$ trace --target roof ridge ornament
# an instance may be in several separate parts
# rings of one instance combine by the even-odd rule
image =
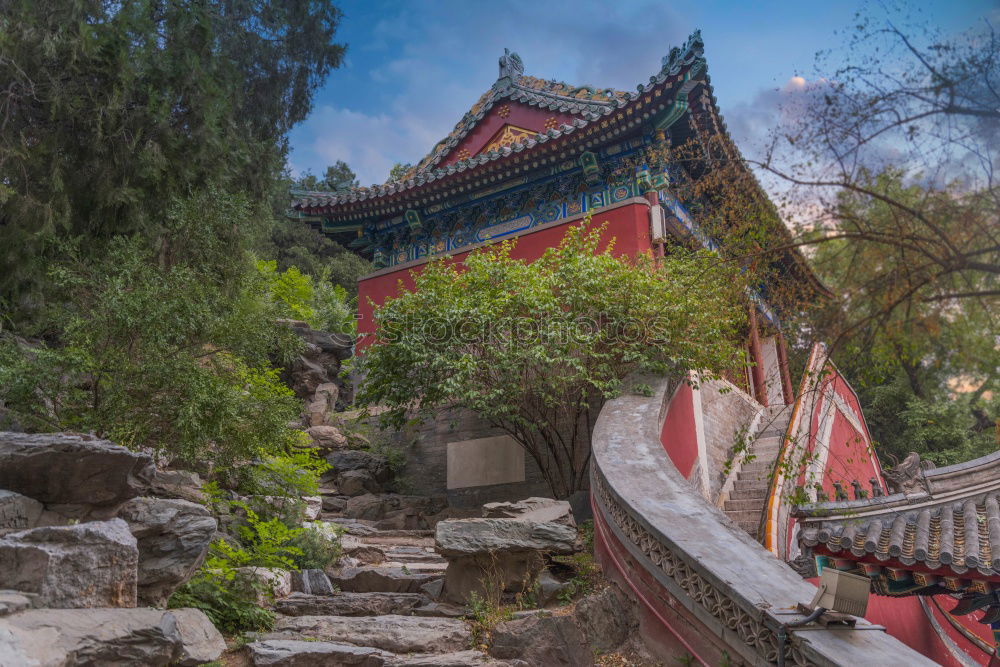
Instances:
[[[509,49],[505,48],[504,53],[499,59],[499,74],[498,79],[509,78],[512,82],[517,80],[524,72],[524,68],[523,61],[517,53],[512,53]]]
[[[669,54],[661,59],[661,72],[668,71],[672,73],[676,73],[682,63],[689,61],[702,56],[704,51],[704,43],[702,38],[700,29],[696,29],[688,38],[683,46],[679,47],[674,47],[670,50]]]

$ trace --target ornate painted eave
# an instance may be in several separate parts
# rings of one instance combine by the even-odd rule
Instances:
[[[568,147],[574,143],[593,143],[603,135],[616,135],[656,116],[670,113],[680,99],[684,108],[688,107],[687,97],[700,82],[709,85],[703,57],[703,44],[699,32],[695,32],[683,48],[674,48],[664,60],[660,71],[632,92],[571,88],[566,85],[518,75],[512,71],[501,77],[462,120],[448,138],[441,143],[408,175],[399,181],[377,186],[357,188],[346,193],[314,192],[294,197],[291,208],[313,215],[370,217],[393,212],[380,206],[384,202],[415,198],[428,202],[441,198],[440,190],[470,179],[472,175],[493,176],[496,169],[488,169],[485,165],[505,168],[522,156],[534,160],[537,153]],[[509,148],[483,153],[443,167],[437,166],[458,144],[498,101],[505,99],[579,115],[576,119],[526,139]],[[588,91],[581,97],[562,94],[564,90]],[[671,90],[673,99],[662,99],[665,90]],[[714,102],[714,97],[709,94],[701,98]],[[714,124],[720,129],[724,128],[719,118]],[[542,157],[542,163],[556,160]]]
[[[886,496],[836,502],[823,502],[797,507],[795,513],[800,522],[799,542],[803,546],[852,560],[874,562],[889,561],[927,571],[943,569],[968,577],[1000,582],[1000,451],[981,458],[947,467],[924,469],[915,453],[887,476],[896,493]],[[928,586],[935,583],[933,575],[921,575]]]

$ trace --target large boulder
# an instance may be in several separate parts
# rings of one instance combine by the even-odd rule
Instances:
[[[512,518],[543,523],[547,522],[560,523],[575,528],[576,524],[573,515],[570,502],[540,497],[532,497],[523,500],[511,502],[496,502],[483,505],[483,516],[487,518]]]
[[[435,549],[447,558],[475,555],[526,552],[541,552],[557,554],[569,554],[575,552],[577,535],[574,528],[563,523],[541,522],[519,519],[468,518],[441,521],[436,526]]]
[[[435,549],[448,560],[442,599],[457,603],[467,603],[473,594],[488,598],[497,593],[514,593],[522,591],[533,582],[544,564],[544,556],[548,554],[569,554],[576,550],[576,529],[564,522],[533,521],[520,518],[472,518],[440,521],[436,527]]]
[[[157,497],[179,499],[201,504],[205,504],[208,500],[207,496],[202,489],[203,483],[198,473],[181,470],[156,470],[150,486],[149,494]]]
[[[105,440],[89,436],[64,433],[34,434],[0,432],[0,488],[17,492],[48,505],[113,506],[147,492],[155,471],[152,460],[148,455],[134,452]]]
[[[0,569],[5,587],[36,594],[39,606],[58,608],[101,607],[135,607],[137,598],[137,575],[139,555],[136,541],[123,519],[109,521],[36,528],[9,534],[0,539]]]
[[[170,612],[175,618],[180,639],[180,647],[175,664],[181,667],[192,667],[217,660],[226,650],[225,640],[206,615],[199,609],[184,608],[175,609]]]
[[[352,497],[341,510],[343,516],[349,518],[376,521],[403,516],[408,517],[414,517],[414,523],[420,523],[419,518],[425,515],[433,515],[443,510],[447,503],[445,497],[409,496],[390,494],[365,494],[360,496]],[[401,529],[412,529],[422,527],[418,525],[397,527]]]
[[[311,637],[325,641],[344,642],[377,648],[395,653],[439,653],[461,650],[468,647],[471,637],[469,627],[460,619],[432,618],[398,615],[385,615],[361,618],[337,616],[315,616],[279,617],[273,629],[272,638]]]
[[[44,511],[43,505],[35,500],[14,492],[0,489],[0,530],[15,529],[25,529],[37,527]]]
[[[292,582],[292,590],[301,594],[307,594],[313,596],[320,596],[333,595],[335,591],[329,578],[323,570],[319,569],[307,569],[291,572]]]
[[[292,575],[290,571],[278,568],[270,568],[251,566],[236,568],[236,572],[241,579],[253,586],[257,595],[257,603],[261,606],[269,605],[273,599],[280,599],[292,594]]]
[[[346,448],[348,443],[346,438],[339,429],[333,426],[322,424],[313,424],[308,427],[306,432],[312,440],[315,447],[322,450],[340,450]]]
[[[167,611],[155,609],[140,608],[136,609],[40,609],[25,611],[0,619],[0,665],[35,665],[41,667],[60,667],[67,665],[133,666],[192,665],[216,659],[220,656],[215,651],[225,647],[221,637],[201,611],[192,609]]]
[[[335,410],[340,388],[334,383],[330,382],[318,385],[313,394],[306,404],[306,418],[308,426],[312,427],[321,426],[327,424],[329,414]],[[346,444],[346,438],[343,438],[343,444]]]
[[[613,584],[585,597],[577,603],[574,613],[577,623],[583,632],[591,648],[602,653],[608,652],[618,647],[637,631],[639,623],[638,614],[635,603]]]
[[[366,494],[380,493],[384,490],[368,470],[361,469],[357,470],[351,470],[338,474],[335,478],[337,486],[341,494],[350,497],[354,497]]]
[[[287,320],[283,322],[305,341],[305,349],[292,363],[284,368],[282,377],[301,399],[310,400],[321,386],[327,384],[334,384],[339,373],[342,361],[350,357],[353,351],[353,339],[349,336],[324,332],[311,329],[307,323],[301,321]]]
[[[205,507],[185,500],[141,497],[127,501],[119,511],[119,517],[125,520],[136,540],[139,553],[138,586],[138,603],[151,606],[164,606],[173,591],[191,577],[204,560],[217,528],[217,522]]]
[[[585,667],[594,664],[593,655],[582,633],[571,616],[535,616],[504,622],[497,625],[491,634],[491,641],[488,651],[490,656],[506,660],[519,659],[532,665]]]
[[[334,473],[339,474],[351,471],[362,470],[369,472],[374,480],[382,485],[391,479],[391,472],[388,461],[384,456],[361,450],[344,450],[334,452],[327,456],[326,460],[331,466]]]

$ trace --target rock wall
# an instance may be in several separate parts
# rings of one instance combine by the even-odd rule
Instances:
[[[193,498],[198,489],[189,485],[198,477],[190,473],[160,474],[147,454],[135,452],[98,438],[70,433],[32,434],[0,431],[0,589],[0,623],[0,665],[60,665],[93,664],[195,665],[215,660],[225,648],[224,640],[202,611],[194,609],[162,610],[135,607],[140,604],[163,607],[172,592],[191,576],[204,559],[218,524],[204,506],[187,500],[152,497],[156,489]]]

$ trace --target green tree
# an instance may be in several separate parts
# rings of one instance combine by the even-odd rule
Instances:
[[[388,177],[388,182],[395,182],[403,179],[404,176],[412,169],[412,165],[408,163],[402,163],[396,162],[390,170]]]
[[[355,173],[346,162],[339,160],[334,164],[327,167],[324,176],[320,178],[308,170],[293,182],[293,187],[299,189],[317,191],[345,192],[358,187],[359,183]]]
[[[997,322],[989,297],[969,297],[958,300],[937,298],[938,293],[954,293],[975,286],[974,276],[959,274],[937,276],[933,283],[916,290],[913,298],[900,299],[897,294],[914,289],[912,275],[926,259],[926,253],[910,246],[886,253],[883,245],[855,239],[849,232],[863,227],[872,236],[920,236],[913,227],[902,227],[894,204],[918,207],[935,218],[944,236],[961,239],[969,232],[967,211],[978,217],[960,187],[945,189],[904,183],[904,173],[889,169],[865,184],[868,189],[885,194],[893,203],[847,190],[840,195],[834,221],[823,233],[839,237],[817,244],[812,263],[838,297],[816,317],[817,328],[832,337],[834,360],[859,391],[871,429],[880,446],[876,450],[890,461],[914,450],[943,465],[986,454],[997,447],[997,404],[990,400],[998,388],[1000,353],[996,347]],[[886,309],[886,302],[900,301],[900,307]]]
[[[289,427],[302,407],[269,363],[272,357],[288,360],[303,344],[291,330],[274,322],[282,313],[268,291],[270,285],[253,268],[248,239],[238,229],[250,211],[244,198],[212,190],[168,204],[160,237],[172,250],[164,256],[161,244],[139,236],[117,236],[103,259],[66,259],[50,270],[51,281],[65,296],[45,319],[55,341],[29,346],[10,335],[0,340],[0,402],[20,425],[30,429],[91,431],[129,447],[151,447],[169,458],[202,470],[288,450],[301,440],[301,433]]]
[[[284,157],[287,131],[309,113],[313,91],[341,61],[345,47],[332,41],[342,13],[330,3],[305,0],[110,1],[56,3],[8,0],[0,18],[0,158],[0,296],[20,322],[33,317],[45,303],[46,267],[60,256],[60,239],[85,239],[79,250],[98,256],[118,234],[161,235],[165,203],[211,183],[224,190],[246,193],[252,203],[265,202]],[[241,226],[261,220],[266,211],[252,206]],[[162,237],[162,252],[172,252]]]
[[[608,249],[598,252],[601,230],[572,227],[561,244],[531,264],[510,257],[511,241],[470,254],[462,269],[444,261],[430,262],[415,279],[415,290],[389,300],[375,313],[380,337],[359,359],[366,378],[358,400],[363,405],[380,405],[389,409],[381,414],[385,424],[399,426],[411,418],[429,418],[445,405],[470,409],[515,439],[537,463],[556,498],[564,498],[584,487],[590,456],[590,434],[604,400],[628,388],[621,385],[628,374],[641,369],[680,374],[692,368],[710,374],[739,365],[738,335],[742,293],[739,271],[713,254],[678,251],[655,266],[650,258],[615,258]]]

